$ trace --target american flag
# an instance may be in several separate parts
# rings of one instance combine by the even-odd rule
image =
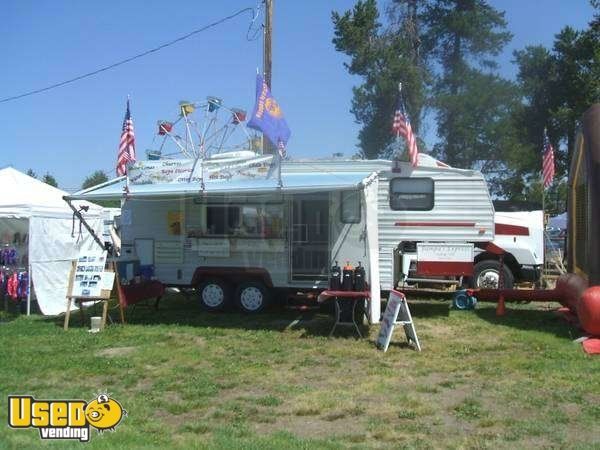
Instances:
[[[546,129],[544,129],[543,146],[543,168],[542,172],[543,184],[544,188],[546,188],[552,184],[555,173],[554,150],[549,140]]]
[[[413,132],[408,115],[407,114],[401,96],[399,96],[397,108],[395,112],[392,129],[398,138],[401,134],[406,141],[410,161],[413,167],[416,167],[418,163],[418,152],[416,138]]]
[[[136,158],[135,153],[135,139],[133,123],[130,112],[129,99],[127,102],[127,107],[123,123],[122,131],[119,148],[116,171],[117,176],[122,176],[127,174],[127,164],[130,163],[135,162]]]

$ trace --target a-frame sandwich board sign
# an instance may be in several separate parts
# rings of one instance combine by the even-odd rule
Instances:
[[[394,329],[396,325],[402,325],[409,345],[414,346],[418,352],[421,348],[408,305],[404,294],[395,290],[391,290],[389,296],[387,306],[383,316],[380,333],[377,342],[377,347],[385,352],[389,346]]]

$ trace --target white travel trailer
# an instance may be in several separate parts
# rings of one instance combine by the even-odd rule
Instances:
[[[123,199],[120,234],[123,258],[139,258],[141,266],[153,266],[155,276],[166,285],[196,287],[201,305],[208,309],[221,309],[234,300],[243,311],[260,311],[276,291],[307,291],[327,288],[330,268],[335,261],[355,265],[360,261],[365,267],[371,294],[369,317],[371,322],[379,322],[381,294],[399,285],[433,282],[459,285],[463,276],[473,276],[475,246],[483,248],[494,240],[494,211],[485,180],[480,172],[453,168],[421,153],[418,167],[381,160],[337,160],[285,161],[282,166],[282,185],[266,175],[270,157],[252,157],[239,152],[229,158],[223,156],[202,164],[189,160],[141,161],[130,168],[128,181],[123,178],[73,194],[70,199]]]

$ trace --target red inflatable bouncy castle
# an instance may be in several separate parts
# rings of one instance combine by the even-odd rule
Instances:
[[[557,286],[562,298],[562,303],[578,316],[582,328],[590,334],[600,336],[600,104],[595,104],[583,114],[582,127],[578,135],[569,173],[568,228],[568,238],[567,249],[569,273],[560,278]]]

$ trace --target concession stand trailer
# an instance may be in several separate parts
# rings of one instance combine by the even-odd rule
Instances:
[[[167,285],[196,288],[201,305],[208,310],[223,309],[230,301],[246,312],[261,311],[273,295],[326,289],[331,266],[348,262],[355,266],[360,261],[365,268],[370,297],[368,316],[373,324],[380,319],[380,295],[403,283],[435,282],[460,284],[462,277],[473,275],[476,246],[482,249],[494,240],[494,211],[485,180],[479,171],[455,169],[426,155],[419,155],[419,165],[381,160],[312,160],[284,161],[281,167],[281,183],[269,174],[271,156],[255,156],[237,152],[229,156],[224,153],[206,161],[178,160],[141,161],[129,167],[129,175],[71,195],[67,199],[105,200],[122,199],[122,209],[120,221],[121,259],[139,260],[140,267],[151,267],[154,277]]]

